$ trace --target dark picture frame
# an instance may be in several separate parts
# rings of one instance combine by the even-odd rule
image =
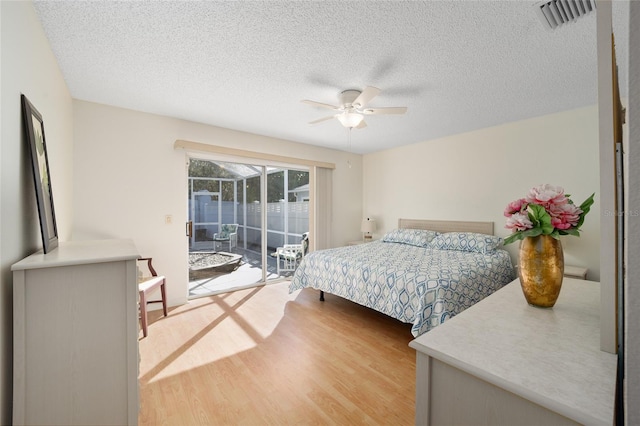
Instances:
[[[51,179],[45,136],[43,119],[39,112],[24,95],[21,95],[23,122],[26,138],[29,148],[31,160],[35,189],[43,246],[43,251],[45,254],[55,249],[58,245],[58,236],[52,190]]]

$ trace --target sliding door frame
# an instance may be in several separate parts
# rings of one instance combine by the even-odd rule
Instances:
[[[266,211],[267,193],[266,170],[268,166],[282,167],[288,169],[309,169],[310,204],[309,215],[309,251],[330,247],[331,225],[331,171],[335,168],[335,164],[310,160],[224,147],[182,140],[175,140],[174,149],[181,149],[185,150],[187,157],[213,161],[230,162],[258,166],[262,167],[261,181],[262,227],[261,246],[262,270],[262,284],[266,284],[267,262],[267,216]],[[322,198],[322,202],[318,203],[320,197]]]

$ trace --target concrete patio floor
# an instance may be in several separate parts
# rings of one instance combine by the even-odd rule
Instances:
[[[242,256],[238,268],[230,272],[212,272],[205,277],[195,279],[189,282],[189,298],[196,298],[240,289],[254,286],[262,283],[262,271],[260,258],[260,254],[253,251],[246,250],[239,248],[234,248],[231,253]],[[282,272],[280,276],[277,273],[276,259],[267,255],[267,283],[276,282],[282,279],[286,279],[292,276],[293,272]]]

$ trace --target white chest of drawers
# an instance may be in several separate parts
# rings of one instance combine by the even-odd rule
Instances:
[[[136,260],[139,256],[133,243],[128,240],[104,240],[98,241],[61,242],[57,249],[45,255],[40,252],[30,256],[13,265],[14,325],[14,393],[13,418],[14,424],[103,425],[109,424],[136,425],[138,417],[138,324]]]
[[[611,425],[613,421],[617,356],[600,351],[599,326],[600,285],[596,282],[565,278],[559,299],[552,309],[537,308],[527,305],[517,280],[443,324],[415,339],[409,345],[417,350],[416,425],[447,424],[476,424],[499,425],[534,424],[556,425],[565,424]]]

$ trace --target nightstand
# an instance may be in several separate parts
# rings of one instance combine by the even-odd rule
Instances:
[[[566,277],[584,280],[586,280],[587,272],[588,272],[588,268],[581,267],[569,265],[564,265],[564,276]],[[516,264],[515,269],[517,274],[518,267]]]
[[[586,280],[586,278],[588,270],[587,268],[569,265],[565,265],[564,268],[564,276],[567,277],[579,279]]]

